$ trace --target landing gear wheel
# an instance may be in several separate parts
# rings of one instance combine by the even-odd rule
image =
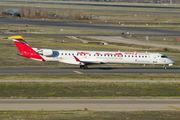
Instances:
[[[166,71],[166,65],[165,65],[163,67]]]
[[[83,69],[87,69],[88,68],[87,65],[80,65],[80,68]]]
[[[83,65],[80,65],[81,70],[83,67]]]
[[[84,69],[88,69],[87,65],[84,65],[83,69],[84,67]]]

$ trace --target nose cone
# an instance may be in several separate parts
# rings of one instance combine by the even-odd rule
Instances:
[[[172,59],[171,62],[173,65],[175,63]]]
[[[174,64],[175,62],[173,60],[169,59],[168,60],[169,64]]]

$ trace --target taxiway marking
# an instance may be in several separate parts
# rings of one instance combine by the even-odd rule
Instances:
[[[74,72],[79,74],[83,74],[83,73],[78,71],[74,71]]]
[[[172,106],[166,106],[177,110],[180,110],[180,108],[179,108]]]

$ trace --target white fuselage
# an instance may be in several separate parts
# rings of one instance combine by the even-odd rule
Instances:
[[[146,53],[140,52],[118,52],[100,51],[92,51],[74,50],[53,50],[53,55],[48,57],[41,55],[44,59],[46,61],[56,61],[71,64],[75,64],[77,65],[82,64],[86,64],[87,62],[87,65],[92,63],[93,64],[98,64],[115,63],[134,64],[156,64],[171,65],[175,62],[174,61],[162,54],[158,53],[150,53],[144,52]],[[78,61],[74,58],[76,57],[81,61]]]

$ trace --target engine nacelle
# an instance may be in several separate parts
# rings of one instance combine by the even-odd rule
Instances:
[[[37,53],[44,56],[52,56],[53,54],[53,50],[51,49],[40,49]]]

